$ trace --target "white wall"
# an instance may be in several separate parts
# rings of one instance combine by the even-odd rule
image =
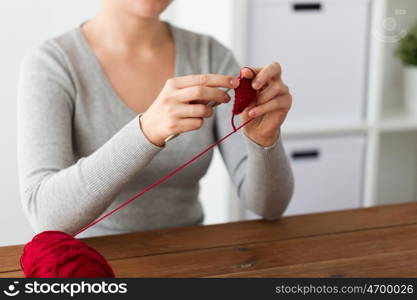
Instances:
[[[0,43],[1,47],[0,64],[0,97],[1,101],[0,118],[0,134],[1,138],[0,159],[0,189],[2,193],[0,204],[0,245],[23,243],[32,237],[32,231],[23,213],[20,203],[18,190],[16,144],[16,94],[19,64],[24,54],[28,49],[45,40],[68,30],[92,16],[99,6],[99,0],[91,0],[87,1],[79,0],[39,0],[35,1],[27,0],[2,0],[0,4]]]
[[[0,43],[1,47],[0,64],[0,97],[1,101],[0,116],[0,167],[0,189],[2,196],[0,203],[0,245],[23,243],[27,242],[32,236],[32,231],[22,211],[18,191],[16,145],[16,91],[19,62],[26,51],[44,40],[52,37],[71,29],[91,17],[98,11],[100,0],[1,0],[0,5]],[[202,32],[210,33],[226,44],[231,45],[230,14],[231,1],[225,0],[204,1],[200,0],[176,0],[164,17],[182,26]],[[213,164],[203,181],[201,194],[206,212],[206,223],[224,222],[228,220],[227,192],[229,188],[228,177],[218,153],[216,153]]]

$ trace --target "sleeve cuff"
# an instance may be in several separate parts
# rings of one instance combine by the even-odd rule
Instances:
[[[158,146],[152,143],[145,135],[141,127],[140,118],[143,114],[144,113],[140,113],[135,119],[136,121],[139,138],[143,147],[148,148],[150,149],[148,150],[157,150],[159,151],[165,148],[165,144],[164,146]]]
[[[252,149],[256,151],[266,151],[271,150],[276,148],[282,143],[281,138],[282,134],[280,134],[276,141],[271,145],[266,147],[262,146],[255,142],[247,136],[242,132],[242,134],[244,137],[245,142],[248,148]]]

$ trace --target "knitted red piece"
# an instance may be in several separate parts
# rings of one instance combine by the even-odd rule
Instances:
[[[35,278],[113,278],[116,276],[112,269],[103,256],[94,249],[77,239],[63,232],[57,231],[45,231],[35,236],[30,242],[25,245],[20,261],[21,267],[26,277]]]
[[[241,73],[239,79],[240,83],[239,87],[235,89],[235,100],[233,108],[233,114],[236,115],[242,113],[246,107],[248,107],[252,102],[256,100],[257,94],[257,90],[253,89],[252,86],[252,79],[243,78]],[[255,76],[255,71],[251,70],[254,74]]]
[[[237,130],[234,120],[234,116],[239,114],[243,112],[250,104],[256,100],[257,96],[257,91],[252,87],[252,83],[253,79],[244,78],[241,71],[239,78],[240,85],[234,90],[235,92],[235,99],[233,109],[232,111],[231,124],[235,133]],[[252,71],[254,78],[256,74],[255,71],[250,68],[246,67],[248,69]]]

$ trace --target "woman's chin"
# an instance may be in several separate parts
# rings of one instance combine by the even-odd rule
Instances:
[[[168,7],[172,0],[124,0],[125,4],[122,4],[130,15],[131,15],[143,18],[158,18],[161,13]]]

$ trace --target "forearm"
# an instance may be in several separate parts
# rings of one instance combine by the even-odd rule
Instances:
[[[27,184],[22,196],[27,213],[32,224],[37,231],[48,230],[61,230],[69,233],[73,233],[88,224],[102,214],[127,182],[149,163],[161,148],[155,146],[148,141],[140,129],[138,117],[124,127],[100,148],[87,157],[81,159],[67,168],[59,170],[41,168],[26,180]]]
[[[272,145],[268,147],[263,147],[257,144],[245,136],[244,138],[247,149],[248,156],[245,165],[242,169],[244,174],[239,187],[239,193],[247,208],[258,215],[266,219],[276,219],[280,217],[286,208],[291,198],[293,191],[293,176],[291,168],[283,147],[281,137]]]

